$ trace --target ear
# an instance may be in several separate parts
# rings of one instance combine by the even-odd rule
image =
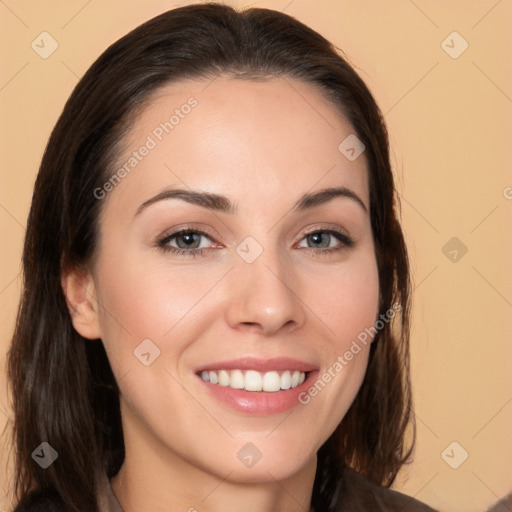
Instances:
[[[96,339],[101,338],[101,332],[98,307],[95,284],[91,273],[85,269],[80,267],[73,267],[62,272],[61,284],[66,300],[73,325],[76,331],[82,336],[89,339]]]

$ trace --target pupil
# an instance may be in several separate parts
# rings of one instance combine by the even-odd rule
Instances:
[[[315,244],[320,244],[321,247],[328,247],[328,235],[324,233],[315,233],[311,235],[310,236],[311,241]]]
[[[181,246],[180,248],[190,248],[190,246],[196,242],[195,237],[197,237],[197,234],[191,233],[185,233],[181,235],[181,239],[179,237],[178,240],[178,246],[182,245]],[[184,244],[180,244],[180,240],[182,240],[183,240]]]

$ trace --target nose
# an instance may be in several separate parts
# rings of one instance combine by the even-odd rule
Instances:
[[[265,250],[260,257],[250,264],[242,260],[237,261],[235,271],[230,273],[230,279],[227,292],[229,296],[226,318],[228,324],[234,329],[260,333],[267,336],[280,332],[287,333],[300,327],[304,324],[306,317],[305,305],[301,297],[299,281],[291,268],[280,261],[279,257]]]

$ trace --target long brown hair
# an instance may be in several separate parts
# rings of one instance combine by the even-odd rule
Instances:
[[[358,395],[337,429],[320,449],[312,501],[315,510],[326,510],[342,467],[350,466],[374,482],[389,486],[412,451],[414,435],[405,443],[407,426],[413,426],[409,374],[409,270],[407,253],[398,218],[386,127],[381,112],[364,82],[330,42],[290,16],[272,10],[253,8],[241,12],[222,4],[198,4],[171,10],[148,21],[110,46],[93,64],[73,91],[50,137],[35,184],[23,253],[24,285],[7,367],[14,409],[15,497],[22,504],[32,492],[43,491],[58,496],[72,511],[98,512],[98,488],[104,476],[117,474],[125,455],[119,407],[118,389],[101,341],[83,339],[73,328],[61,284],[62,270],[74,265],[86,265],[95,254],[101,203],[92,192],[110,179],[123,137],[151,94],[163,85],[183,79],[213,77],[221,73],[250,80],[284,76],[314,84],[351,123],[359,139],[364,143],[369,172],[371,221],[378,265],[382,315],[399,302],[402,312],[391,322],[386,322],[371,346],[367,372]],[[44,470],[30,456],[43,440],[58,451],[58,460]]]

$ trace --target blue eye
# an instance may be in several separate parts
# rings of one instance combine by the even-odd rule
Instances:
[[[194,257],[204,255],[213,248],[214,243],[208,234],[200,230],[189,228],[185,228],[164,236],[157,244],[164,252],[182,256],[189,256]],[[348,236],[335,230],[329,229],[311,231],[304,236],[298,246],[302,250],[306,250],[316,255],[321,254],[331,254],[345,250],[353,246],[355,242]]]
[[[204,232],[186,228],[188,229],[183,229],[166,236],[158,242],[158,246],[165,252],[184,255],[194,256],[203,254],[208,248],[208,244],[204,244],[202,239],[208,239],[211,243],[211,238]]]
[[[331,229],[327,229],[325,230],[319,230],[309,233],[302,239],[306,241],[307,244],[313,244],[311,245],[302,246],[302,241],[299,247],[309,249],[321,249],[318,252],[322,253],[327,252],[335,252],[354,245],[354,241],[347,235]]]

